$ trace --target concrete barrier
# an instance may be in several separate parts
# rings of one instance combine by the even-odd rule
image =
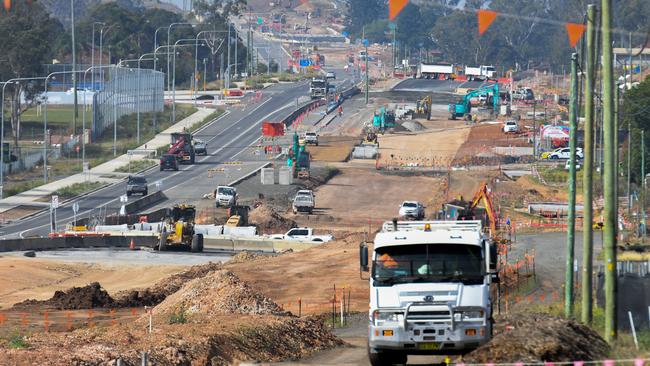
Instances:
[[[167,198],[162,191],[157,191],[157,192],[150,194],[132,202],[126,204],[125,207],[126,213],[129,214],[135,213],[147,207],[160,202]]]
[[[103,237],[72,237],[50,238],[37,238],[15,239],[0,240],[0,252],[15,251],[38,250],[69,249],[75,248],[110,247],[128,247],[132,238],[138,246],[153,246],[156,242],[156,238],[151,236],[143,237],[107,236]]]

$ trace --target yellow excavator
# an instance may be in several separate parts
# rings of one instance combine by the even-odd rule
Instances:
[[[180,204],[174,206],[168,211],[166,216],[163,220],[161,231],[158,239],[158,250],[163,251],[174,249],[188,249],[192,252],[203,252],[203,234],[195,234],[195,223],[196,209],[194,205]]]

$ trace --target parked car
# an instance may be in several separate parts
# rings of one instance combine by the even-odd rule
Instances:
[[[405,201],[400,205],[399,212],[400,217],[417,219],[415,220],[423,219],[425,215],[425,207],[420,203],[416,201]]]
[[[160,171],[167,170],[173,170],[178,171],[179,169],[179,164],[176,155],[168,154],[163,154],[160,159]]]
[[[207,143],[201,140],[195,139],[194,142],[194,148],[195,154],[200,155],[207,155]]]
[[[330,71],[326,73],[326,78],[329,79],[336,79],[336,74],[334,72]]]
[[[145,177],[141,175],[133,175],[128,177],[127,184],[127,188],[126,192],[127,196],[130,196],[137,193],[141,194],[145,197],[148,193],[148,188],[147,181]]]
[[[556,149],[549,154],[548,155],[548,159],[554,160],[559,159],[569,159],[570,157],[570,148],[566,147],[564,148],[560,148]],[[576,155],[578,159],[582,159],[584,158],[584,154],[583,153],[582,148],[578,147],[577,149],[576,147]]]
[[[281,240],[309,241],[314,242],[327,242],[333,239],[332,235],[313,235],[313,228],[301,227],[303,228],[294,228],[290,230],[284,234],[274,234],[269,236],[270,239]]]
[[[318,141],[318,136],[316,132],[306,132],[304,136],[304,143],[307,144],[312,144],[316,146],[318,146],[319,142]]]
[[[510,133],[518,133],[519,131],[519,127],[516,121],[514,120],[506,120],[503,127],[503,132],[507,134]]]

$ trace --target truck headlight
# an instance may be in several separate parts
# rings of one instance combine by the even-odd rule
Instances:
[[[455,313],[454,316],[454,320],[457,321],[481,320],[484,318],[484,311],[480,310],[471,310],[467,311],[460,311]]]
[[[403,322],[404,317],[403,313],[399,312],[388,312],[375,311],[373,314],[373,323],[375,326],[391,324],[399,323]]]

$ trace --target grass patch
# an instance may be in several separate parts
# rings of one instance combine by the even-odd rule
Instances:
[[[69,186],[64,187],[52,193],[52,195],[58,195],[60,200],[63,200],[75,197],[90,191],[98,188],[104,184],[100,182],[85,182],[81,183],[75,183]]]
[[[132,173],[139,172],[154,166],[157,164],[156,160],[150,159],[142,159],[138,160],[134,160],[114,170],[115,172],[128,173]]]
[[[36,180],[27,181],[21,182],[13,182],[5,181],[4,185],[3,192],[4,197],[12,196],[29,190],[44,184],[42,179]]]
[[[182,307],[177,311],[171,314],[169,318],[169,324],[184,324],[188,322],[188,316],[185,308],[183,307]]]
[[[12,349],[24,349],[29,348],[29,344],[25,339],[25,337],[17,333],[15,333],[9,337],[7,344],[7,348]]]

